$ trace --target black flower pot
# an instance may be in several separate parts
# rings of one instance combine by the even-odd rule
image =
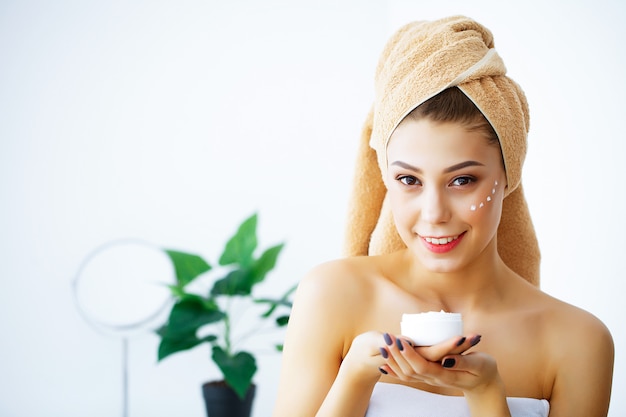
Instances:
[[[216,381],[203,384],[202,389],[206,407],[207,417],[250,417],[256,388],[254,384],[250,387],[243,400],[238,397],[234,390],[227,385],[222,381]]]

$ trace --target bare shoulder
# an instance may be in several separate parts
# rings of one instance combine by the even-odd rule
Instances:
[[[381,279],[379,258],[369,257],[350,257],[329,261],[313,267],[301,280],[294,298],[294,302],[290,322],[290,327],[293,332],[304,329],[309,335],[313,330],[326,337],[327,343],[335,343],[336,352],[345,353],[359,330],[359,324],[378,296],[376,289]]]
[[[537,318],[538,329],[541,333],[540,337],[547,343],[546,349],[552,347],[561,355],[565,355],[571,351],[579,353],[584,350],[612,349],[613,343],[610,331],[600,319],[590,312],[552,296],[534,287],[527,286],[527,291],[522,292],[526,295],[520,298],[520,303],[526,306],[524,308]]]
[[[578,307],[558,299],[545,293],[539,291],[538,297],[540,308],[543,312],[542,316],[546,319],[546,329],[551,338],[562,341],[569,341],[573,343],[577,341],[586,341],[581,345],[592,347],[597,344],[597,347],[612,345],[612,338],[609,330],[606,326],[600,319],[590,312]]]
[[[542,349],[546,357],[546,365],[550,370],[551,382],[546,381],[550,387],[547,391],[551,405],[551,416],[606,416],[611,389],[614,358],[614,343],[610,331],[602,321],[590,312],[541,292],[537,290],[535,295],[542,322],[541,329]]]
[[[332,300],[342,300],[341,305],[345,304],[347,294],[352,299],[358,298],[362,300],[372,288],[372,277],[376,275],[377,263],[373,257],[350,257],[329,261],[316,266],[309,271],[300,282],[298,287],[297,298],[315,298],[325,300],[325,305],[332,304]]]

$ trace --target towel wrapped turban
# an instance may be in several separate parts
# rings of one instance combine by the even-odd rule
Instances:
[[[534,285],[539,285],[539,270],[540,256],[538,244],[521,184],[522,166],[526,155],[529,115],[527,100],[522,90],[506,73],[506,67],[494,48],[493,33],[475,21],[462,15],[433,21],[412,22],[402,27],[390,38],[382,53],[375,73],[375,101],[363,127],[357,158],[355,178],[349,208],[345,249],[347,255],[372,255],[388,253],[405,247],[396,230],[387,200],[383,178],[387,169],[387,145],[392,133],[406,115],[418,106],[447,88],[457,87],[476,105],[497,133],[503,157],[507,181],[502,217],[498,230],[498,252],[508,266]]]

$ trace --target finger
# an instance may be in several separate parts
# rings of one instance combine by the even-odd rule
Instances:
[[[454,355],[446,356],[442,361],[442,367],[448,369],[458,371],[463,371],[473,375],[482,377],[491,373],[497,370],[497,366],[494,358],[487,354],[476,352],[475,352],[464,355]]]
[[[407,380],[406,376],[412,373],[412,367],[407,362],[402,353],[405,349],[412,350],[412,347],[405,341],[392,335],[385,333],[384,335],[385,347],[381,349],[382,356],[386,359],[386,363],[389,371],[395,376],[403,380]]]
[[[421,356],[432,362],[439,362],[447,355],[454,355],[463,353],[479,343],[481,339],[480,335],[473,334],[469,336],[456,336],[436,345],[424,347],[417,347],[416,349]]]
[[[482,336],[478,334],[473,334],[459,340],[456,346],[451,350],[450,354],[454,355],[457,354],[462,354],[478,344],[482,340]]]
[[[444,358],[442,362],[442,370],[447,371],[442,379],[451,385],[463,389],[467,389],[474,388],[482,384],[486,384],[498,377],[498,372],[496,362],[494,358],[484,353],[475,352],[464,355],[455,355]]]
[[[391,377],[397,377],[397,374],[386,364],[383,365],[379,367],[379,372],[380,370],[381,374],[390,376]]]
[[[387,339],[387,342],[392,341],[391,345],[387,344],[386,349],[388,354],[387,363],[387,368],[383,368],[394,376],[404,381],[423,382],[427,380],[433,372],[441,371],[441,367],[439,363],[429,361],[424,358],[404,339],[391,336],[391,340]]]

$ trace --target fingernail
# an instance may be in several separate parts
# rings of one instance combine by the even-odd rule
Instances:
[[[381,355],[384,359],[387,359],[388,357],[388,353],[386,349],[382,347],[380,347],[380,351]]]
[[[482,335],[477,335],[471,339],[471,346],[474,346],[478,344],[481,340]]]
[[[446,358],[443,362],[442,366],[445,368],[452,368],[455,364],[456,362],[454,358]]]
[[[384,333],[383,336],[385,343],[390,346],[394,343],[393,342],[389,334],[388,333]]]
[[[456,345],[457,347],[462,345],[464,342],[465,344],[466,338],[467,337],[462,337],[457,343]]]
[[[396,338],[396,344],[399,350],[402,351],[403,351],[404,347],[403,346],[402,341],[399,337],[397,340]]]
[[[379,371],[383,374],[387,375],[389,373],[382,368],[379,368]]]

